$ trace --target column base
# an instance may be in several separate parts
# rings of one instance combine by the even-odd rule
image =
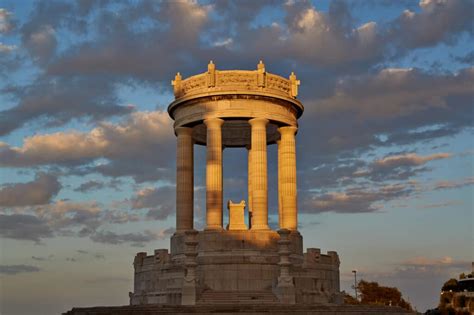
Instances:
[[[231,231],[238,230],[236,231],[248,230],[248,229],[247,225],[243,224],[244,225],[233,225],[228,227],[227,230]]]
[[[296,291],[294,286],[292,277],[285,278],[279,277],[278,281],[278,285],[273,289],[273,293],[277,296],[281,304],[296,304]]]
[[[267,225],[252,225],[251,230],[270,230],[270,227]]]
[[[181,305],[195,305],[196,303],[196,286],[195,281],[194,279],[189,281],[188,282],[185,278],[184,283],[182,288]]]
[[[205,227],[204,231],[222,231],[225,229],[221,226],[209,226]]]

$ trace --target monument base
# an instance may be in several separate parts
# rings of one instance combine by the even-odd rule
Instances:
[[[249,315],[266,314],[279,315],[296,314],[334,315],[400,315],[415,314],[398,307],[368,306],[352,305],[249,305],[231,305],[200,305],[196,306],[146,305],[107,307],[74,308],[62,315],[141,315],[164,314],[178,314],[182,315],[189,314],[245,314]]]
[[[216,231],[197,231],[190,233],[175,233],[171,239],[171,254],[165,249],[155,250],[154,255],[148,255],[143,252],[136,255],[134,262],[135,271],[134,284],[134,291],[130,293],[130,305],[163,304],[174,305],[259,303],[270,304],[342,304],[342,296],[339,289],[339,259],[336,252],[321,253],[320,249],[310,248],[304,254],[301,234],[297,231],[285,232],[286,241],[282,243],[278,232],[271,230],[220,230]],[[192,273],[192,283],[186,280],[186,274]],[[194,240],[187,239],[192,233]],[[189,248],[189,243],[195,247]]]

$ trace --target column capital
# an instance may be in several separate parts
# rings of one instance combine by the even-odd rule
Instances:
[[[265,127],[269,122],[269,120],[265,118],[262,118],[259,117],[251,119],[248,121],[252,128]]]
[[[179,136],[183,135],[192,136],[193,130],[193,128],[189,127],[176,127],[175,130],[176,135]]]
[[[298,129],[296,126],[284,126],[277,129],[281,135],[294,135]]]
[[[213,118],[208,118],[204,120],[204,124],[205,124],[207,128],[220,128],[224,122],[224,120],[217,117],[211,117]]]

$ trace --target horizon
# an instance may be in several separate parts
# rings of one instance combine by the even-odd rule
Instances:
[[[384,286],[396,287],[418,312],[437,307],[442,283],[470,271],[474,257],[473,209],[474,159],[473,135],[474,117],[474,1],[462,0],[387,1],[383,0],[299,1],[126,1],[118,3],[106,1],[5,1],[0,2],[0,217],[0,313],[12,315],[61,313],[79,306],[126,305],[133,282],[133,257],[139,252],[168,247],[175,227],[175,175],[176,139],[167,107],[174,99],[171,82],[178,71],[185,78],[207,71],[207,65],[212,59],[217,70],[256,70],[261,59],[267,71],[287,78],[293,71],[300,82],[298,99],[305,107],[297,133],[298,228],[304,239],[304,248],[320,248],[323,253],[336,250],[340,258],[341,289],[353,295],[354,269],[359,280],[375,281]],[[247,150],[227,147],[223,152],[224,204],[247,199]],[[205,175],[206,147],[195,145],[195,229],[202,230],[205,220]],[[278,222],[276,145],[268,146],[269,223],[274,230]],[[229,220],[224,210],[224,226]]]

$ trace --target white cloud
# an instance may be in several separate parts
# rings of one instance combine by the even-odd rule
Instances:
[[[225,38],[225,39],[214,42],[214,46],[217,47],[229,46],[233,43],[233,39],[229,37],[230,38]]]
[[[158,111],[154,112],[135,112],[124,122],[117,124],[105,122],[87,133],[74,131],[60,132],[49,134],[40,134],[24,138],[23,147],[10,147],[4,143],[0,147],[0,165],[9,166],[29,166],[49,164],[81,164],[96,159],[103,158],[114,159],[127,158],[139,160],[153,160],[158,163],[160,159],[158,152],[168,152],[170,140],[174,138],[171,120],[166,112]]]
[[[14,27],[13,23],[11,21],[12,13],[3,8],[0,8],[0,33],[6,33],[12,30]]]
[[[0,42],[0,53],[9,53],[17,49],[18,48],[14,45],[7,45]]]
[[[313,8],[311,7],[302,12],[297,23],[298,27],[303,28],[301,29],[309,30],[316,27],[326,28],[327,31],[327,26],[323,26],[325,25],[324,21],[324,17],[317,11]]]
[[[453,155],[449,153],[439,153],[433,154],[426,156],[421,156],[414,153],[409,153],[407,154],[397,155],[393,155],[385,157],[381,159],[374,161],[374,167],[391,167],[391,168],[399,166],[416,166],[424,164],[429,161],[449,158]]]

